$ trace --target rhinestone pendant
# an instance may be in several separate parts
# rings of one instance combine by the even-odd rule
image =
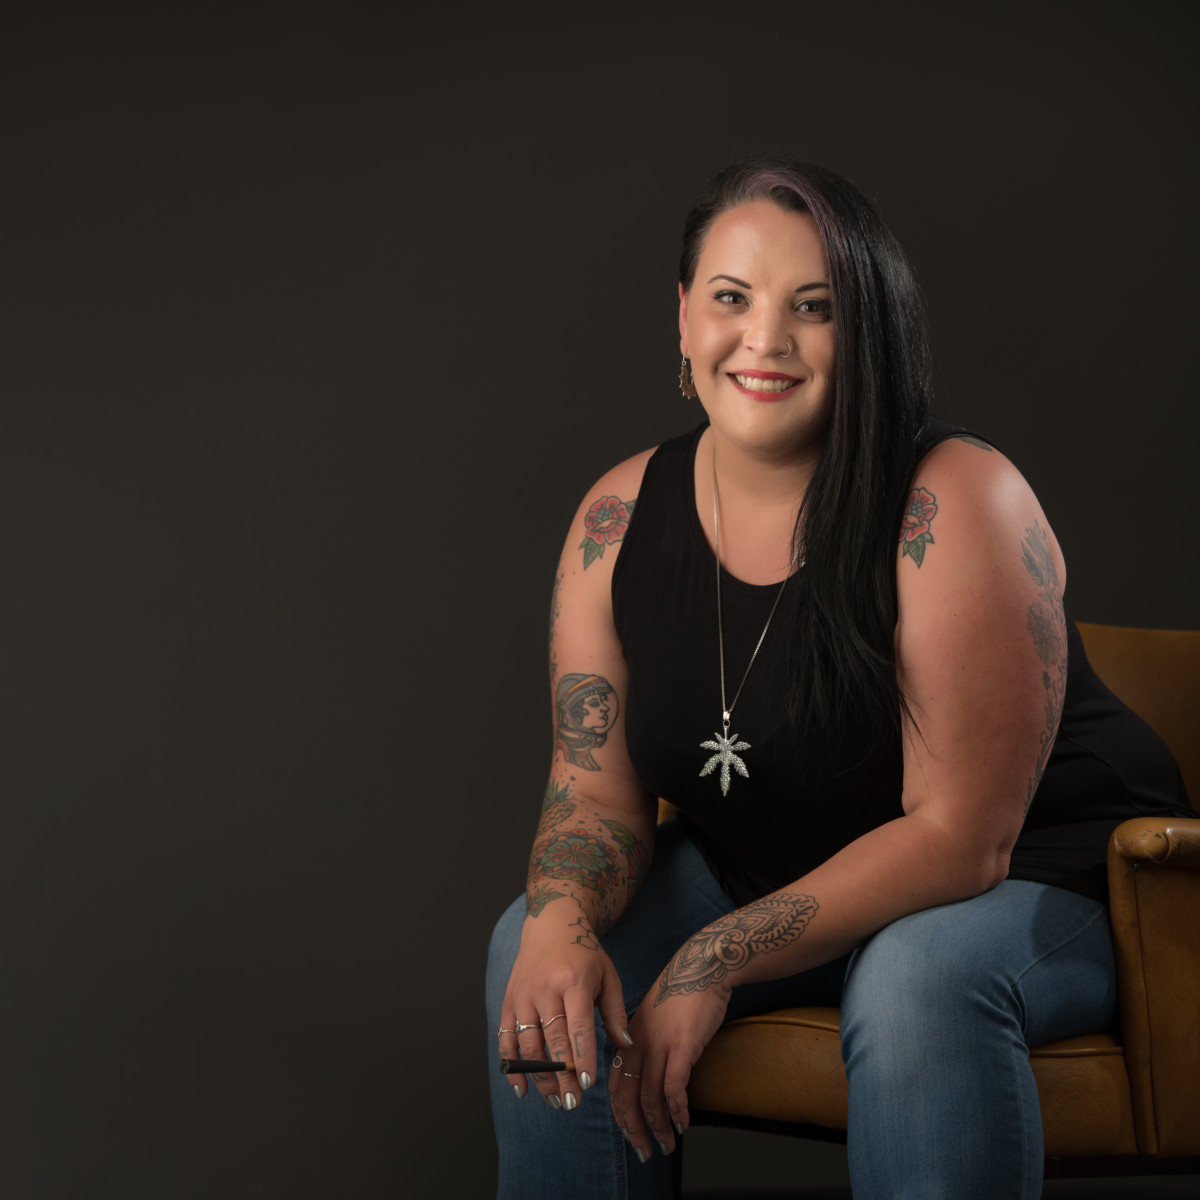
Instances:
[[[720,770],[719,779],[722,795],[728,795],[731,779],[731,769],[746,779],[750,777],[744,760],[736,752],[744,751],[751,748],[749,743],[737,740],[738,734],[729,734],[729,712],[723,712],[723,723],[724,735],[714,732],[714,740],[706,740],[700,744],[700,748],[714,752],[699,772],[701,778],[715,771],[719,764]]]

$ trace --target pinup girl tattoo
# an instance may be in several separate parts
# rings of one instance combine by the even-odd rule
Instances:
[[[664,971],[655,1006],[675,995],[698,991],[724,979],[728,973],[745,965],[752,957],[781,948],[799,938],[820,906],[813,896],[797,893],[774,893],[719,919],[690,938],[670,961]]]
[[[618,714],[618,704],[614,690],[608,681],[596,675],[568,674],[560,680],[556,689],[556,750],[569,764],[593,771],[601,769],[590,751],[603,746]]]
[[[1054,744],[1064,702],[1068,659],[1065,621],[1060,584],[1045,532],[1035,521],[1034,526],[1026,529],[1022,547],[1024,567],[1039,589],[1038,599],[1032,602],[1027,608],[1027,627],[1043,666],[1042,681],[1045,693],[1045,727],[1039,734],[1040,747],[1034,773],[1028,782],[1025,809],[1028,813]]]

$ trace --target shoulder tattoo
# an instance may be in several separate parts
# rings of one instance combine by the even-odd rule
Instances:
[[[938,510],[936,497],[923,486],[911,489],[902,519],[899,541],[901,557],[908,555],[919,569],[922,564],[926,546],[934,543],[930,525]]]
[[[586,570],[597,558],[602,558],[607,545],[622,541],[635,507],[636,500],[623,501],[614,495],[602,497],[593,503],[584,517],[585,536],[579,547],[583,552],[583,565]]]
[[[981,439],[972,435],[966,433],[953,435],[953,440],[958,440],[973,446],[981,450],[991,453],[995,448]]]

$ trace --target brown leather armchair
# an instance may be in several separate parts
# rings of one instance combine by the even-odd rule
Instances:
[[[1120,1030],[1065,1039],[1033,1048],[1031,1058],[1042,1104],[1048,1176],[1200,1170],[1200,818],[1150,819],[1125,821],[1111,836],[1108,864],[1120,1005]],[[841,1057],[837,1008],[789,1008],[726,1023],[695,1066],[688,1092],[693,1124],[719,1124],[842,1141],[847,1122],[847,1088]],[[1080,624],[1088,655],[1102,679],[1161,735],[1180,763],[1193,805],[1200,803],[1200,633]]]

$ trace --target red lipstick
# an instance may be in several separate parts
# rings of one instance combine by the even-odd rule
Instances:
[[[727,373],[734,386],[744,395],[756,400],[769,402],[789,397],[802,380],[783,373],[753,369],[745,369]],[[736,379],[739,376],[764,380],[788,381],[790,385],[781,390],[758,390],[745,387]]]

